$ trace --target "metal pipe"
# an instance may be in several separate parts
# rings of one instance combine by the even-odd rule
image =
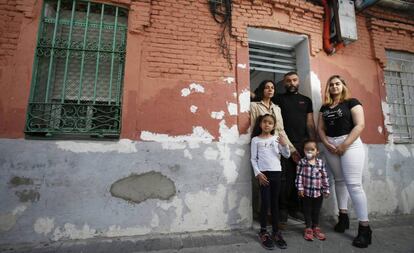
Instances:
[[[358,11],[361,11],[377,3],[378,2],[380,1],[378,0],[355,0],[355,6]]]
[[[409,0],[379,0],[377,4],[378,5],[382,7],[389,8],[396,10],[400,12],[403,12],[413,15],[414,11],[414,2]]]

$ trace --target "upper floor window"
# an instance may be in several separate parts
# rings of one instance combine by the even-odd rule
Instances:
[[[386,85],[387,99],[386,99],[390,109],[389,112],[389,116],[391,128],[392,139],[397,143],[414,143],[414,54],[396,51],[390,51],[386,50],[387,61],[387,65],[384,72]]]
[[[128,11],[122,8],[105,4],[86,1],[68,0],[45,0],[43,7],[38,36],[26,122],[25,133],[30,136],[75,136],[118,137],[121,129],[121,107],[126,45],[127,21]]]

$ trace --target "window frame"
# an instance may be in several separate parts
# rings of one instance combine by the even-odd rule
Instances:
[[[389,122],[387,123],[393,143],[402,144],[414,143],[414,54],[395,50],[386,50],[387,64],[384,70],[384,78],[386,89],[386,101],[389,108],[388,116]],[[404,66],[403,62],[407,62],[408,67]]]
[[[119,6],[110,4],[85,0],[47,0],[43,3],[37,38],[30,92],[26,118],[25,133],[27,138],[92,138],[96,137],[119,138],[121,130],[122,95],[125,64],[128,16],[128,10]],[[75,79],[78,74],[79,81],[73,86],[78,89],[78,97],[66,93],[70,78]],[[85,71],[94,72],[93,83],[85,78]],[[77,65],[76,61],[80,62],[80,72],[69,71],[70,66]],[[47,78],[44,78],[46,70],[40,68],[42,63],[47,65]],[[50,36],[52,30],[52,37],[50,43],[45,42]],[[46,13],[55,11],[53,18]],[[77,113],[70,115],[66,112],[70,110]],[[89,96],[81,93],[85,91],[89,91]],[[113,22],[108,22],[108,18],[113,18]],[[58,73],[58,66],[63,73]],[[75,58],[81,54],[81,59]],[[84,111],[82,115],[77,112]],[[84,19],[80,18],[84,14]],[[72,126],[68,125],[71,121]]]

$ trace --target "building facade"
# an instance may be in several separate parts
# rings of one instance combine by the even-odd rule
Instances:
[[[277,81],[284,72],[297,69],[301,77],[301,92],[312,99],[315,112],[321,107],[326,80],[332,73],[344,76],[354,96],[363,103],[367,127],[361,136],[368,152],[363,180],[371,215],[413,214],[414,173],[410,164],[413,157],[414,35],[414,19],[399,9],[395,10],[376,4],[356,13],[353,20],[357,37],[328,56],[324,39],[324,6],[316,1],[292,0],[244,0],[222,1],[192,0],[102,0],[98,1],[64,0],[0,1],[1,24],[0,47],[0,138],[0,244],[121,236],[248,228],[252,226],[251,171],[249,157],[249,114],[250,92],[259,79],[269,75]],[[324,205],[324,215],[335,215],[335,201],[332,196]]]

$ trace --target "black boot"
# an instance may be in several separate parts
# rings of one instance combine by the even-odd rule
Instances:
[[[371,244],[372,235],[372,231],[369,226],[363,226],[359,225],[358,230],[358,234],[356,238],[354,238],[353,242],[353,246],[361,248],[365,248],[368,247],[369,244]]]
[[[338,222],[334,227],[335,232],[344,233],[346,229],[349,229],[349,218],[347,214],[348,213],[339,213]]]

